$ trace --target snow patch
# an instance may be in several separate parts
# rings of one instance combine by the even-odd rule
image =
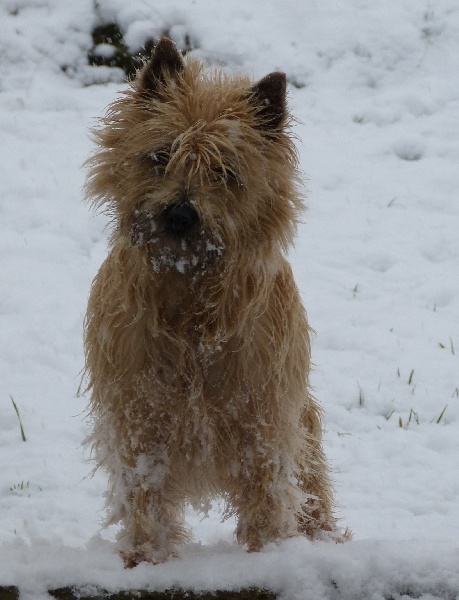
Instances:
[[[79,445],[87,435],[84,398],[77,398],[79,375],[84,363],[82,339],[84,314],[90,283],[107,252],[106,214],[94,217],[81,201],[84,173],[79,167],[92,152],[88,131],[125,84],[123,71],[86,65],[95,17],[93,0],[66,3],[55,0],[10,0],[0,3],[0,126],[1,234],[0,363],[0,458],[2,478],[0,488],[0,584],[20,584],[22,598],[45,598],[45,589],[62,585],[92,583],[108,589],[182,586],[192,590],[255,586],[271,588],[286,600],[338,598],[379,600],[390,597],[454,598],[458,595],[459,449],[459,236],[459,168],[459,96],[457,72],[459,9],[453,0],[428,6],[412,1],[334,3],[332,17],[329,3],[251,3],[241,0],[215,5],[207,1],[170,0],[159,11],[142,0],[98,0],[101,20],[118,22],[131,48],[151,29],[153,36],[177,25],[201,42],[196,55],[260,77],[282,68],[290,80],[308,83],[289,87],[289,109],[300,121],[294,124],[300,167],[307,174],[308,218],[299,225],[296,248],[289,257],[316,336],[312,339],[312,387],[324,408],[325,450],[332,465],[342,523],[351,527],[355,541],[341,545],[296,539],[251,555],[234,544],[234,519],[220,524],[221,512],[215,507],[205,520],[188,508],[186,516],[199,542],[185,546],[181,561],[126,571],[115,552],[113,528],[99,535],[106,480],[102,472],[86,477],[91,470]],[[203,239],[203,250],[223,252],[220,241]],[[164,256],[171,269],[187,269],[184,259]],[[23,442],[10,394],[18,406],[27,441]],[[193,250],[186,259],[195,267],[201,256]]]

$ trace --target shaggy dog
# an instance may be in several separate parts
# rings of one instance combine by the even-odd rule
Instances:
[[[254,84],[249,78],[210,69],[191,57],[184,60],[172,42],[164,37],[128,91],[112,104],[95,135],[97,150],[90,160],[87,195],[96,207],[105,209],[114,220],[109,254],[93,282],[87,312],[85,334],[86,365],[93,429],[91,439],[97,463],[109,472],[108,523],[120,522],[119,550],[128,568],[142,561],[157,563],[177,554],[177,547],[191,538],[182,514],[186,503],[205,510],[214,495],[225,499],[228,514],[237,515],[237,541],[254,552],[267,543],[301,535],[316,538],[326,532],[336,540],[340,537],[332,510],[332,489],[322,447],[320,409],[309,389],[310,345],[307,319],[285,253],[291,243],[302,204],[295,151],[289,131],[291,121],[286,106],[286,76],[275,71]]]

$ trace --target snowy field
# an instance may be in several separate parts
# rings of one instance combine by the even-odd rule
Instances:
[[[459,599],[459,5],[457,0],[333,0],[233,1],[187,0],[99,0],[98,16],[91,0],[0,0],[0,585],[19,585],[22,600],[47,599],[46,589],[67,585],[95,584],[110,589],[141,588],[234,589],[254,586],[270,588],[283,600],[438,598]],[[184,549],[182,560],[125,571],[113,547],[114,531],[101,531],[105,474],[88,477],[92,467],[80,443],[88,432],[84,417],[86,399],[76,397],[83,363],[82,324],[90,283],[106,253],[106,218],[93,215],[81,201],[84,172],[80,167],[91,151],[88,131],[124,84],[119,74],[86,66],[92,27],[101,20],[118,22],[130,45],[166,30],[180,43],[187,34],[201,57],[252,73],[256,79],[276,69],[288,73],[291,111],[302,121],[296,128],[309,205],[291,260],[313,328],[314,391],[326,411],[325,448],[333,469],[341,521],[353,530],[354,540],[344,545],[296,539],[251,555],[235,545],[232,522],[219,523],[218,506],[207,520],[189,511],[196,541]],[[26,440],[22,436],[12,397],[19,411]]]

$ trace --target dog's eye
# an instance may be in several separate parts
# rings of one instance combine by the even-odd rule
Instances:
[[[228,166],[224,167],[222,166],[218,166],[213,169],[213,171],[218,181],[222,181],[227,185],[238,182],[238,178],[235,170]]]
[[[168,165],[169,159],[169,154],[165,151],[159,151],[157,152],[152,152],[147,155],[146,159],[152,166],[157,167],[164,167]]]

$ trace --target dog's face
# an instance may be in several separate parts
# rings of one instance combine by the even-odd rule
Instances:
[[[241,253],[264,254],[288,245],[291,241],[301,203],[297,188],[295,149],[286,131],[288,119],[285,103],[286,82],[284,73],[272,73],[254,85],[246,77],[232,77],[219,71],[206,72],[200,63],[190,60],[185,63],[172,42],[163,38],[129,91],[111,106],[101,128],[95,135],[100,149],[91,160],[87,192],[97,205],[106,205],[115,222],[114,239],[124,239],[126,243],[144,248],[149,253],[154,271],[174,271],[184,274],[208,271],[226,261],[240,260]]]

